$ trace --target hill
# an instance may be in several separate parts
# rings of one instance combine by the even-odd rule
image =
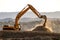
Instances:
[[[0,19],[9,18],[15,19],[15,18],[19,12],[0,12]],[[55,11],[57,12],[39,12],[43,15],[45,15],[49,18],[60,18],[60,11]],[[32,17],[36,18],[36,14],[35,16],[32,11],[28,11],[28,13],[27,11],[25,15],[22,16],[24,17],[28,17],[32,18]]]
[[[41,24],[44,22],[44,21],[40,19],[36,18],[32,19],[34,18],[23,18],[23,20],[22,18],[20,22],[22,31],[24,31],[28,29],[34,28],[36,26],[34,25]],[[54,32],[59,33],[60,33],[59,29],[60,31],[60,19],[58,18],[48,18],[46,26],[52,29]],[[2,31],[3,25],[7,25],[14,26],[14,19],[11,18],[7,18],[4,20],[3,18],[4,22],[1,22],[0,20],[0,31],[1,29]],[[8,20],[10,19],[11,21],[6,22],[5,20]],[[38,19],[38,20],[37,21],[37,19]],[[24,20],[25,20],[25,21],[24,22]],[[26,20],[27,20],[27,21],[26,22]]]

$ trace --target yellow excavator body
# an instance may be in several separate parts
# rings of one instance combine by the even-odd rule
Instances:
[[[33,13],[34,11],[34,15],[35,13],[38,18],[43,18],[45,21],[43,25],[43,27],[45,27],[47,19],[46,15],[42,15],[31,5],[29,4],[21,10],[17,15],[15,19],[15,23],[13,27],[6,25],[4,25],[3,30],[21,30],[21,26],[19,29],[19,23],[18,22],[21,17],[30,9],[32,10]]]

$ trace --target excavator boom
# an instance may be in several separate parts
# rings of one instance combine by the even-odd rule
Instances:
[[[34,13],[35,14],[39,17],[41,16],[39,12],[31,5],[28,4],[27,7],[25,7],[22,11],[17,14],[15,21],[15,28],[19,28],[18,24],[20,24],[18,22],[22,15],[23,16],[30,8]]]

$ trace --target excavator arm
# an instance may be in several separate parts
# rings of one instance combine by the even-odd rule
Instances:
[[[29,7],[40,19],[41,15],[33,6],[28,4]]]
[[[28,4],[27,7],[25,7],[22,11],[17,14],[15,21],[15,26],[14,26],[17,30],[19,28],[18,24],[20,24],[18,22],[21,17],[22,16],[30,9],[39,17],[40,17],[40,13],[31,5]]]
[[[28,9],[29,11],[29,7],[25,7],[22,11],[18,13],[15,19],[15,25],[14,26],[17,30],[19,28],[18,24],[20,24],[18,22],[22,15],[23,16],[27,11]]]

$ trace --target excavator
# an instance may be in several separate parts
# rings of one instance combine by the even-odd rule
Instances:
[[[3,26],[3,30],[21,30],[21,27],[18,27],[22,25],[18,25],[20,24],[18,22],[21,17],[30,9],[33,10],[31,11],[35,13],[33,14],[36,14],[38,18],[43,18],[45,21],[43,25],[43,27],[45,27],[47,19],[46,15],[42,15],[31,5],[29,4],[21,10],[17,15],[15,19],[15,22],[14,27],[8,26],[10,25],[5,25]]]

